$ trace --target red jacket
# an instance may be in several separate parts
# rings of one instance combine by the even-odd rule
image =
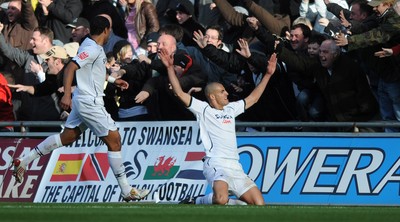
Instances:
[[[4,76],[0,73],[0,121],[13,121],[15,120],[13,112],[12,96],[10,88],[7,85],[7,81]]]

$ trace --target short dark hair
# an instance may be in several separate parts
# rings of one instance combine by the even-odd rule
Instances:
[[[160,28],[158,32],[160,35],[164,33],[173,36],[176,40],[177,42],[181,42],[184,34],[184,30],[183,29],[180,25],[174,24],[167,24],[161,27]]]
[[[374,12],[373,7],[368,4],[368,1],[364,0],[357,0],[353,1],[351,5],[353,5],[358,4],[360,9],[361,13],[365,13],[368,15],[366,16],[371,16]]]
[[[97,16],[95,16],[92,20],[91,18],[90,25],[90,34],[93,35],[100,35],[105,29],[109,29],[110,28],[110,24],[109,20],[106,17],[99,15]]]
[[[292,26],[290,30],[294,30],[298,28],[300,28],[302,31],[304,38],[310,38],[311,36],[311,30],[307,25],[300,23],[297,24]]]
[[[316,32],[312,32],[312,34],[310,38],[309,39],[308,44],[318,43],[316,44],[321,45],[322,42],[327,39],[324,35],[321,34]]]
[[[34,29],[34,32],[37,31],[42,35],[43,35],[49,38],[51,44],[54,39],[54,35],[53,31],[49,28],[44,26],[39,26]]]
[[[223,37],[223,32],[221,27],[218,25],[214,25],[207,27],[206,31],[207,30],[209,29],[216,30],[218,33],[218,39],[221,40],[222,40],[224,36]]]

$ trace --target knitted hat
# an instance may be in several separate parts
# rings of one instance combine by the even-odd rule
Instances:
[[[123,47],[127,45],[132,45],[126,40],[121,40],[117,42],[116,42],[113,48],[113,54],[116,59],[119,52],[120,52]]]
[[[160,36],[158,32],[151,32],[153,33],[149,33],[146,38],[146,43],[148,44],[153,42],[157,42],[159,37]]]
[[[178,3],[175,8],[175,11],[180,11],[184,13],[189,15],[193,15],[194,17],[194,6],[192,2],[188,0],[179,0]]]

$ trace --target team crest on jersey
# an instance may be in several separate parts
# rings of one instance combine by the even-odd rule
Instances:
[[[83,60],[89,57],[89,54],[86,52],[81,52],[78,56],[80,60]]]

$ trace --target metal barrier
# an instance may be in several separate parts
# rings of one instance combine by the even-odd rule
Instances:
[[[272,135],[285,136],[318,135],[318,136],[327,134],[332,135],[330,131],[323,132],[316,129],[321,128],[346,128],[351,129],[351,132],[343,132],[333,133],[337,135],[341,134],[354,136],[355,132],[359,136],[370,136],[393,137],[400,137],[400,133],[370,132],[360,132],[359,128],[380,128],[382,129],[387,127],[400,128],[400,121],[387,121],[365,122],[300,122],[296,121],[282,122],[241,122],[237,121],[236,124],[238,131],[238,135]],[[0,122],[0,127],[11,126],[20,128],[22,131],[8,132],[0,132],[0,137],[46,137],[58,132],[29,132],[28,127],[55,127],[59,126],[63,127],[64,121],[48,121],[44,122],[36,121],[13,121],[11,122]],[[300,128],[307,128],[307,132],[298,130]],[[258,130],[247,131],[248,127]],[[279,130],[273,130],[279,128]]]

